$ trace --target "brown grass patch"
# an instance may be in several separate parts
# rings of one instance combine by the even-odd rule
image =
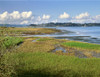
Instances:
[[[4,35],[13,35],[26,34],[32,35],[41,34],[49,34],[57,32],[62,32],[59,30],[47,28],[20,28],[6,27],[0,27],[0,35],[2,33]]]
[[[18,51],[31,52],[38,52],[36,51],[43,52],[49,52],[54,49],[54,45],[55,43],[50,42],[52,41],[39,41],[33,42],[31,41],[37,39],[35,38],[29,38],[25,40],[24,43],[16,50]]]

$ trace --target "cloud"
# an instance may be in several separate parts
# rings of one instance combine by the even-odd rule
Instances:
[[[10,15],[9,13],[9,17],[13,19],[20,19],[21,17],[20,13],[17,11],[13,11]]]
[[[98,22],[97,19],[98,17],[99,19],[99,15],[97,16],[92,17],[94,16],[89,16],[91,15],[87,12],[83,12],[85,13],[82,13],[76,16],[71,18],[72,19],[68,21],[70,22],[77,23],[93,23]]]
[[[100,20],[100,15],[95,15],[97,16],[93,17],[95,20]]]
[[[7,11],[1,14],[0,15],[0,20],[2,20],[3,21],[8,19],[9,17],[9,15]]]
[[[50,22],[56,23],[59,21],[57,19]]]
[[[44,14],[41,16],[39,16],[35,19],[34,24],[39,24],[44,23],[48,23],[51,16],[49,15]]]
[[[23,21],[19,24],[28,24],[29,21]]]
[[[66,19],[70,17],[69,14],[68,14],[65,12],[58,17],[61,19]]]
[[[100,23],[100,15],[97,15],[91,18],[97,23]]]
[[[86,13],[82,13],[75,17],[77,19],[85,19],[90,17],[88,16],[90,16],[88,12],[84,12]]]
[[[100,23],[100,15],[92,16],[87,12],[82,13],[78,15],[71,17],[70,16],[70,15],[65,12],[58,17],[60,18],[53,19],[55,18],[50,19],[51,17],[51,16],[47,14],[43,14],[42,16],[34,16],[32,12],[33,11],[25,11],[21,12],[17,11],[12,11],[14,12],[9,13],[6,11],[0,14],[0,24],[30,24],[34,23],[38,24],[51,22],[55,22],[55,23],[59,21],[60,22],[66,22],[81,23],[96,23],[94,22],[99,23]],[[65,20],[60,20],[62,19],[67,19]]]
[[[30,11],[28,12],[22,12],[21,14],[22,18],[25,18],[26,19],[31,17],[32,16],[32,12]]]
[[[42,17],[43,20],[46,20],[50,19],[50,15],[45,15],[45,13]]]
[[[91,19],[79,19],[81,20],[77,19],[73,19],[68,22],[79,23],[95,23],[95,20]]]
[[[4,11],[1,15],[0,13],[0,24],[28,24],[29,21],[32,21],[34,18],[33,14],[32,16],[32,11],[28,11],[27,13],[27,11],[19,13],[21,12],[17,11],[13,11],[12,13],[8,13],[7,10],[5,13]],[[26,22],[27,20],[28,22]]]
[[[41,21],[42,19],[39,15],[37,18],[37,21]]]

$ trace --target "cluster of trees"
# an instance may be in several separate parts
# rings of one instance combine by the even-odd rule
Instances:
[[[73,26],[71,27],[77,26],[81,27],[82,26],[100,26],[100,23],[82,23],[84,24],[78,23],[55,23],[51,22],[51,23],[40,24],[36,25],[38,24],[30,24],[30,26],[39,27],[37,26],[42,27],[62,27]]]

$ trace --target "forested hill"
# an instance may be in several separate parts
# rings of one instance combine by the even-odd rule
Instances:
[[[47,23],[43,24],[37,24],[39,25],[35,24],[31,24],[28,26],[39,27],[65,27],[69,26],[73,27],[78,26],[78,27],[85,26],[100,26],[100,23],[83,23],[85,24],[77,23]]]

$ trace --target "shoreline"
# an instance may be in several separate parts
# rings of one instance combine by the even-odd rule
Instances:
[[[78,35],[77,32],[72,32],[74,31],[60,29],[57,27],[58,28],[52,27],[47,27],[43,28],[45,27],[41,28],[35,28],[31,27],[33,28],[29,27],[31,28],[25,28],[27,27],[23,28],[25,27],[18,28],[14,27],[0,27],[0,29],[2,29],[7,30],[4,32],[8,34],[7,35],[15,36],[30,37],[50,37],[58,39],[63,39],[72,40],[84,42],[98,44],[100,44],[100,38],[93,37],[89,36],[82,35]]]
[[[96,44],[100,44],[100,39],[95,37],[88,36],[82,35],[84,36],[80,35],[73,35],[78,33],[67,30],[63,30],[54,28],[49,28],[52,29],[61,30],[61,32],[57,32],[49,34],[33,35],[25,35],[22,37],[50,37],[58,39],[65,39],[69,40],[78,41],[90,43]]]

